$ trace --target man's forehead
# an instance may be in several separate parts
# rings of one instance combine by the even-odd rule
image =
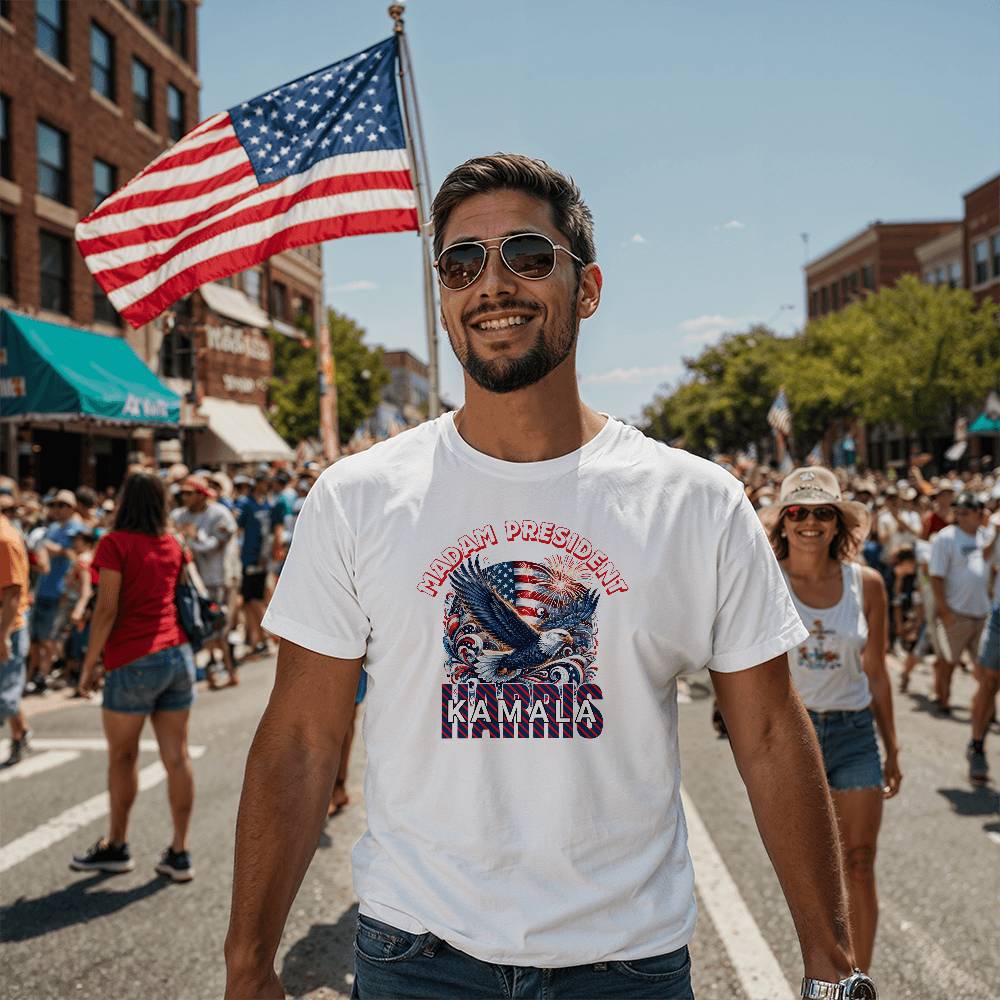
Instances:
[[[503,189],[470,196],[458,204],[451,212],[444,230],[444,245],[470,240],[484,240],[530,232],[540,232],[558,241],[563,237],[553,224],[551,207],[548,202],[521,191]]]

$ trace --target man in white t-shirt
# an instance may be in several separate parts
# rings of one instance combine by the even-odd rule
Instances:
[[[878,537],[882,547],[882,559],[889,566],[896,552],[905,548],[913,548],[922,535],[922,523],[919,514],[907,506],[916,498],[916,491],[907,486],[903,487],[902,496],[896,486],[888,486],[885,492],[885,504],[878,517],[877,524]]]
[[[312,488],[296,523],[291,549],[263,625],[282,639],[275,686],[249,756],[238,824],[232,914],[226,948],[229,998],[284,996],[273,965],[284,922],[318,839],[363,661],[368,675],[366,800],[368,828],[353,851],[355,886],[360,900],[354,997],[390,997],[691,997],[688,943],[695,924],[694,880],[682,807],[677,734],[677,679],[708,665],[760,830],[796,922],[807,976],[833,984],[852,974],[842,873],[830,801],[813,729],[790,683],[785,653],[806,638],[759,520],[737,480],[710,463],[660,443],[581,402],[574,362],[580,323],[598,309],[603,278],[595,260],[591,217],[574,183],[539,161],[500,153],[456,167],[435,199],[433,215],[443,324],[465,373],[465,405],[333,465]]]

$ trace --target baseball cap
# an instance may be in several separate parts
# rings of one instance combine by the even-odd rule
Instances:
[[[982,504],[978,496],[974,493],[970,491],[964,491],[955,499],[953,507],[978,511],[982,508]]]

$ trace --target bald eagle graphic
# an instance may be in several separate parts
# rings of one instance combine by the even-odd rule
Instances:
[[[542,625],[535,628],[520,615],[512,604],[497,593],[488,580],[477,556],[454,572],[450,580],[454,592],[482,629],[509,650],[483,652],[474,666],[480,680],[490,683],[514,682],[559,654],[563,647],[573,643],[571,629],[590,619],[596,611],[599,595],[596,591],[590,590],[573,602],[552,612]]]

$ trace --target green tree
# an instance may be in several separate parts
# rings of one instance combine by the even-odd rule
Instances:
[[[344,314],[328,308],[327,320],[335,366],[340,442],[345,445],[360,423],[373,413],[378,404],[382,388],[391,380],[382,360],[382,349],[364,345],[365,330]],[[315,343],[309,338],[298,341],[271,330],[270,337],[274,351],[274,377],[271,381],[271,422],[281,436],[293,444],[319,434],[319,399]],[[303,324],[306,333],[312,332]]]

